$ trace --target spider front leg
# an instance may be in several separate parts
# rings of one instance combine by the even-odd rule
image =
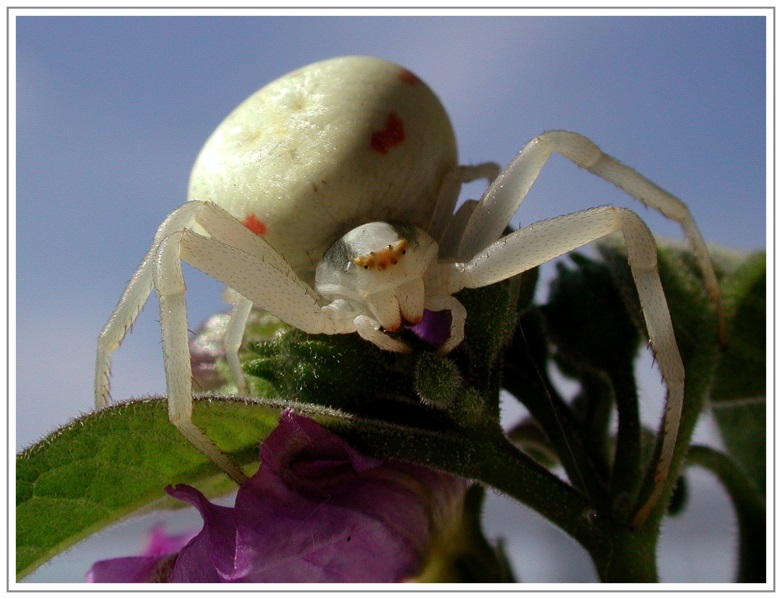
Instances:
[[[449,292],[454,293],[462,288],[482,287],[506,279],[544,263],[611,233],[621,231],[624,237],[628,253],[628,260],[637,289],[651,345],[668,390],[668,395],[661,428],[661,450],[654,472],[654,487],[634,517],[630,526],[637,527],[645,521],[664,491],[674,454],[681,415],[684,393],[684,369],[674,334],[672,322],[657,268],[657,248],[651,232],[636,214],[626,209],[607,206],[587,210],[539,222],[503,237],[478,254],[466,264],[453,264]]]

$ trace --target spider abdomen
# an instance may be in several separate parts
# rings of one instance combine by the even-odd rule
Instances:
[[[188,199],[214,202],[223,207],[252,231],[263,236],[303,279],[311,281],[318,261],[331,244],[354,227],[370,221],[402,221],[424,229],[429,225],[443,178],[456,167],[456,142],[447,113],[434,93],[411,72],[383,59],[358,56],[350,56],[322,61],[296,70],[266,85],[240,105],[220,125],[205,144],[192,170]]]

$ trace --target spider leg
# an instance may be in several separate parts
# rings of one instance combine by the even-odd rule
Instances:
[[[446,175],[439,190],[434,212],[426,231],[437,241],[441,239],[452,218],[456,202],[463,184],[485,178],[490,183],[500,174],[500,166],[495,163],[482,163],[482,164],[457,167]]]
[[[459,245],[468,222],[473,213],[479,204],[478,200],[468,200],[461,204],[451,219],[442,235],[439,245],[439,255],[440,259],[455,259],[459,251]]]
[[[240,394],[246,394],[248,389],[245,377],[240,365],[238,353],[241,344],[247,321],[252,309],[252,302],[229,288],[228,297],[233,307],[228,322],[223,342],[226,360],[229,366],[233,380],[237,387]]]
[[[633,519],[632,526],[638,526],[644,522],[663,492],[673,458],[682,409],[684,389],[684,371],[663,289],[657,269],[657,248],[652,234],[640,218],[632,211],[610,206],[606,206],[574,213],[536,223],[505,236],[481,252],[466,264],[453,264],[449,292],[454,292],[463,287],[481,287],[506,279],[557,257],[613,232],[622,231],[628,251],[628,260],[637,289],[648,332],[650,343],[668,390],[668,396],[662,422],[660,454],[654,472],[654,487]]]
[[[702,273],[707,293],[716,306],[721,344],[725,344],[727,339],[726,323],[721,303],[719,284],[704,240],[686,205],[679,199],[655,184],[639,173],[606,154],[595,144],[584,136],[569,131],[548,131],[528,143],[491,185],[469,222],[465,231],[457,258],[463,261],[498,239],[552,153],[558,153],[601,178],[615,185],[636,199],[680,224],[689,241]]]

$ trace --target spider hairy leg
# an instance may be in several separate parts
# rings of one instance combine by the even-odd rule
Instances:
[[[719,283],[705,242],[686,204],[678,198],[615,158],[605,153],[593,142],[584,136],[568,131],[549,131],[539,137],[540,142],[549,145],[552,151],[559,153],[581,167],[618,187],[633,197],[680,224],[699,265],[708,297],[714,303],[718,320],[718,332],[721,345],[727,345],[728,336],[726,320],[722,304]]]

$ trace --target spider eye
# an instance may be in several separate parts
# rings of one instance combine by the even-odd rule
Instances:
[[[333,244],[324,255],[316,270],[316,289],[326,299],[341,297],[363,302],[378,292],[399,287],[414,279],[421,278],[428,268],[437,251],[437,245],[425,232],[410,226],[376,222],[372,222],[357,227]]]
[[[361,253],[353,259],[353,263],[367,270],[372,269],[379,271],[383,271],[390,267],[398,264],[400,259],[405,253],[409,244],[408,239],[401,238],[394,242],[386,245],[382,250],[365,253]],[[355,249],[360,252],[360,246]]]

